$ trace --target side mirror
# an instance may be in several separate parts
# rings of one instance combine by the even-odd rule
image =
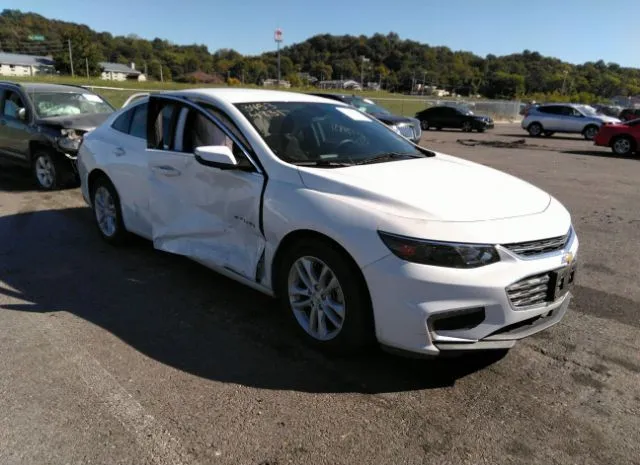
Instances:
[[[211,146],[201,146],[196,148],[194,153],[197,161],[205,166],[209,166],[221,169],[237,169],[238,163],[230,148],[223,145],[213,145]]]
[[[24,121],[26,121],[27,117],[26,109],[24,108],[19,108],[17,112],[17,116],[19,120]]]

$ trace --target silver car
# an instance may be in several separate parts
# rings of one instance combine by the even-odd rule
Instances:
[[[557,132],[582,134],[586,140],[593,140],[601,125],[605,123],[616,123],[621,121],[619,119],[607,116],[599,113],[592,107],[587,105],[571,104],[546,104],[535,107],[531,107],[525,114],[521,124],[522,128],[528,131],[530,135],[535,137],[543,135],[550,136]]]

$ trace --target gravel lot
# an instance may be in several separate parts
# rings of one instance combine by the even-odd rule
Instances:
[[[27,178],[3,168],[0,179],[0,464],[77,464],[81,463],[140,464],[390,464],[640,464],[640,188],[640,160],[620,159],[578,137],[528,138],[517,125],[500,125],[486,134],[439,131],[424,132],[423,145],[505,170],[547,189],[570,209],[581,241],[579,277],[571,310],[560,325],[523,341],[501,360],[478,357],[432,361],[410,360],[380,353],[349,360],[332,360],[300,346],[269,299],[182,258],[157,252],[142,240],[122,250],[110,248],[100,240],[78,190],[49,193],[34,192]],[[526,139],[522,148],[461,145],[456,139],[511,142]]]

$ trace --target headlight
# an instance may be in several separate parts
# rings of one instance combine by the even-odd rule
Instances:
[[[57,142],[59,147],[65,151],[78,151],[82,138],[82,136],[78,134],[72,129],[62,129],[61,132],[62,137],[58,138]]]
[[[476,268],[500,261],[497,250],[493,245],[452,243],[409,238],[379,231],[379,236],[392,253],[402,259],[411,262],[435,266],[454,268]]]

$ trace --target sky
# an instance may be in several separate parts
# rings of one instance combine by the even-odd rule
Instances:
[[[84,24],[99,32],[107,31],[115,35],[135,34],[148,39],[159,37],[178,44],[206,44],[212,52],[220,48],[232,48],[243,54],[256,54],[276,48],[273,38],[275,28],[282,28],[284,38],[283,46],[302,41],[314,35],[324,33],[353,35],[395,32],[401,37],[432,45],[443,45],[455,50],[470,51],[481,56],[517,53],[526,49],[574,63],[600,60],[640,68],[640,28],[637,21],[637,8],[628,0],[428,0],[404,2],[388,0],[138,0],[3,0],[0,7],[33,12],[52,18]]]

